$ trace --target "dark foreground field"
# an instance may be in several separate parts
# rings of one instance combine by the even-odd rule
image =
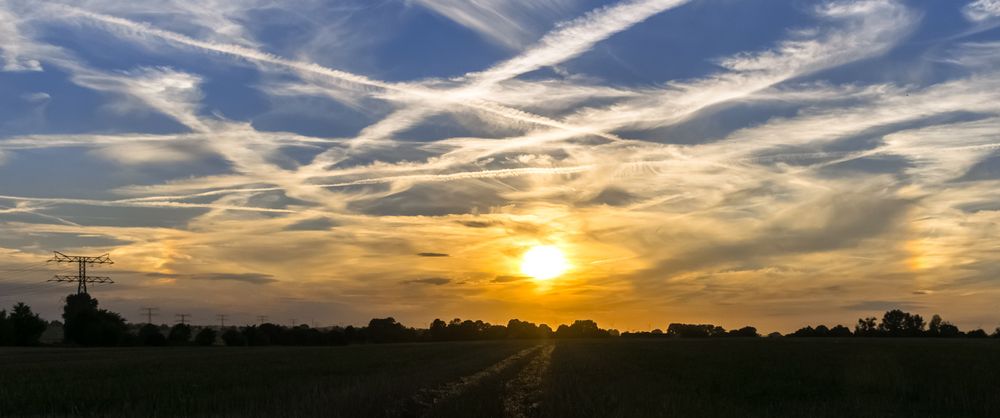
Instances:
[[[887,417],[891,416],[1000,417],[1000,345],[997,341],[833,339],[617,340],[596,341],[502,342],[375,345],[326,348],[242,348],[0,349],[0,416],[234,416],[348,416],[551,417],[732,416]]]

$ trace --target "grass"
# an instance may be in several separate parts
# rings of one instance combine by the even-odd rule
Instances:
[[[1000,416],[1000,340],[766,339],[725,339],[721,340],[617,340],[557,341],[536,388],[539,405],[525,410],[543,417],[859,416],[884,417],[935,416],[945,417]],[[511,384],[541,350],[536,350],[435,404],[429,409],[413,409],[406,404],[418,393],[463,380],[535,344],[535,341],[377,345],[336,347],[51,349],[0,349],[0,416],[330,416],[363,417],[421,415],[453,417],[501,416]]]

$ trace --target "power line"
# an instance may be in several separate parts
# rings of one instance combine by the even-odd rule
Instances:
[[[144,313],[147,318],[147,322],[148,324],[152,324],[152,317],[158,315],[158,309],[160,308],[154,307],[144,307],[140,308],[140,310],[145,312]]]
[[[61,286],[54,283],[46,283],[38,283],[26,284],[11,290],[4,289],[2,292],[4,294],[0,298],[7,298],[15,296],[21,296],[45,292]]]
[[[114,264],[107,253],[99,256],[72,256],[63,254],[54,250],[54,255],[50,262],[63,263],[76,263],[78,267],[78,274],[74,276],[64,275],[57,275],[49,281],[60,282],[77,282],[78,286],[77,294],[82,294],[87,293],[87,283],[115,283],[109,277],[99,276],[87,276],[87,265],[91,266],[107,264]]]

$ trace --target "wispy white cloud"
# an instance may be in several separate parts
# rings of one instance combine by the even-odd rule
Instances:
[[[474,1],[452,0],[412,0],[413,2],[436,12],[464,26],[481,34],[491,41],[510,48],[517,48],[533,40],[539,31],[545,29],[539,27],[545,22],[549,22],[573,7],[576,1],[570,0],[558,0],[542,2],[525,2],[513,0],[486,0]]]
[[[666,10],[685,4],[689,0],[630,0],[615,5],[595,10],[580,18],[560,24],[555,30],[547,34],[535,44],[517,56],[485,71],[472,76],[476,83],[491,83],[512,78],[525,73],[563,62],[590,50],[596,43]]]
[[[973,21],[983,21],[1000,17],[1000,1],[996,0],[975,0],[963,7],[962,11],[967,18]]]
[[[644,315],[724,322],[728,315],[775,318],[774,310],[837,319],[860,297],[890,300],[901,291],[936,307],[962,301],[970,316],[993,308],[984,298],[957,295],[991,290],[981,282],[998,271],[996,171],[999,89],[993,40],[951,44],[938,79],[902,82],[887,65],[873,81],[838,68],[882,55],[904,42],[921,20],[921,11],[889,0],[827,1],[814,8],[810,24],[783,22],[790,29],[776,41],[713,59],[717,67],[700,75],[636,88],[565,72],[555,79],[519,76],[568,61],[659,13],[683,13],[682,1],[631,0],[613,4],[556,25],[554,19],[581,5],[569,1],[541,4],[493,0],[466,2],[419,0],[420,4],[519,52],[516,56],[460,78],[387,82],[334,62],[314,48],[277,47],[260,38],[254,15],[266,10],[303,18],[302,38],[315,44],[332,35],[315,33],[314,8],[328,3],[296,3],[297,11],[271,3],[85,2],[49,15],[21,8],[2,16],[0,30],[15,30],[15,62],[33,59],[99,96],[102,106],[120,116],[160,113],[180,123],[187,131],[167,134],[98,132],[24,134],[0,138],[0,150],[8,160],[70,153],[55,148],[88,149],[73,158],[100,159],[114,180],[100,199],[86,199],[44,186],[36,193],[10,190],[0,197],[4,233],[19,240],[76,233],[102,239],[87,249],[111,251],[133,270],[167,275],[128,277],[139,288],[167,296],[232,286],[233,308],[252,300],[264,309],[295,309],[275,298],[241,290],[239,273],[254,272],[280,297],[343,302],[327,316],[349,322],[392,308],[409,321],[440,313],[407,302],[416,291],[437,308],[474,316],[514,310],[533,320],[567,320],[578,314],[627,324]],[[201,74],[163,44],[226,57],[211,62],[213,69],[247,61],[256,65],[252,89],[268,98],[308,97],[311,103],[332,99],[364,118],[356,132],[331,138],[264,130],[251,115],[228,119],[212,109],[218,74]],[[45,29],[87,21],[139,45],[153,58],[142,65],[100,65],[43,42]],[[517,274],[518,254],[536,242],[562,246],[574,265],[574,272],[543,291],[528,280],[495,280]],[[712,131],[680,142],[673,134],[700,124]],[[430,277],[448,286],[398,286]],[[180,171],[198,167],[200,174],[157,177],[161,171]],[[31,97],[45,104],[60,100],[59,92],[46,88],[49,98]],[[143,291],[120,290],[119,301],[135,300]],[[992,3],[979,1],[962,10],[988,10]],[[151,227],[163,216],[177,216],[167,227]],[[211,275],[231,280],[171,280]],[[448,253],[450,257],[415,257],[421,253]]]
[[[0,47],[0,70],[5,71],[42,71],[42,66],[38,59],[29,54],[25,56],[24,45],[28,40],[21,33],[19,27],[19,19],[8,10],[5,3],[0,3],[0,39],[4,39]]]

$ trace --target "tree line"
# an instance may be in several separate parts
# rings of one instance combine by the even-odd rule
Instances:
[[[512,319],[505,325],[469,320],[454,319],[447,322],[437,318],[426,328],[406,327],[391,317],[373,319],[365,326],[314,328],[304,324],[290,327],[269,323],[221,328],[192,326],[187,324],[177,324],[171,327],[151,324],[129,325],[120,314],[100,308],[97,300],[85,293],[67,296],[62,316],[63,344],[80,346],[169,346],[192,345],[262,346],[273,345],[300,346],[319,346],[352,344],[520,339],[625,338],[749,338],[762,337],[752,325],[728,331],[717,325],[670,323],[665,332],[660,329],[649,331],[620,333],[613,329],[601,329],[594,320],[577,320],[568,325],[560,325],[554,330],[548,325]],[[930,321],[925,321],[921,316],[896,309],[885,312],[881,319],[873,317],[860,318],[853,331],[845,326],[807,326],[787,335],[772,333],[767,337],[881,337],[1000,338],[1000,327],[990,335],[980,328],[966,332],[934,315]],[[10,311],[0,310],[0,345],[30,346],[39,344],[48,324],[23,303],[17,303]]]

